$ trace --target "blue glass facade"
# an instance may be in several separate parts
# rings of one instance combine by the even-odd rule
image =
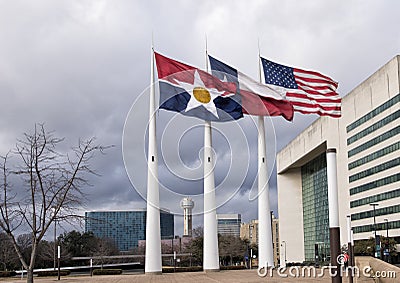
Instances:
[[[138,210],[136,211],[107,211],[85,212],[85,232],[93,232],[94,235],[101,238],[113,239],[120,251],[128,251],[138,246],[138,240],[145,240],[146,236],[145,234],[146,228],[146,210]],[[168,239],[174,237],[174,215],[167,212],[162,211],[160,217],[161,239]]]
[[[303,213],[304,237],[304,245],[305,259],[308,261],[314,261],[316,256],[315,246],[317,243],[319,260],[326,260],[329,255],[330,244],[329,235],[329,216],[328,197],[327,180],[326,155],[323,154],[301,167],[302,185]]]
[[[240,235],[241,215],[242,214],[218,214],[217,217],[217,230],[218,234],[225,235],[230,235],[235,237],[239,237]]]

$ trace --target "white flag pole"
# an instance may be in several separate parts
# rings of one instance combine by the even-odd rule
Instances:
[[[205,121],[204,130],[204,197],[204,224],[203,263],[203,271],[208,272],[219,271],[219,257],[218,242],[217,227],[216,204],[215,190],[214,169],[214,162],[212,146],[212,130],[210,121]],[[208,63],[207,40],[206,41],[206,69],[208,72]]]
[[[272,239],[272,234],[271,217],[269,197],[268,170],[267,166],[266,151],[265,129],[264,120],[264,116],[258,116],[258,207],[259,229],[258,247],[259,257],[259,268],[266,268],[274,266]],[[259,63],[259,78],[261,84],[262,82],[261,77],[260,54],[260,48],[259,51],[258,57]]]
[[[151,60],[151,77],[150,96],[148,142],[148,168],[147,191],[147,201],[146,224],[146,243],[145,266],[145,274],[162,274],[161,249],[160,217],[159,200],[158,166],[158,164],[156,133],[156,118],[155,114],[156,110],[155,95],[154,58],[154,49],[152,45]]]
[[[334,266],[337,272],[332,278],[332,283],[341,283],[342,279],[340,269],[340,265],[338,261],[338,258],[341,253],[340,238],[339,212],[338,195],[337,165],[336,148],[328,148],[326,152],[327,172],[328,199],[329,213],[329,222],[330,242],[330,246],[331,266]]]
[[[214,164],[212,148],[211,125],[211,121],[205,121],[204,130],[204,239],[203,256],[204,254],[203,267],[203,271],[219,271],[219,259],[218,242],[217,229],[216,206],[214,171]]]

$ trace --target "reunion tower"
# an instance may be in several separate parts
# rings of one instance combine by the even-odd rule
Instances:
[[[194,206],[194,204],[193,200],[189,197],[186,197],[182,199],[180,203],[181,208],[184,210],[184,227],[183,236],[190,237],[192,236],[192,210]]]

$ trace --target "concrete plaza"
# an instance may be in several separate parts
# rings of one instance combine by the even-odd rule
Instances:
[[[256,269],[252,270],[244,270],[211,272],[213,273],[196,272],[166,273],[160,275],[130,274],[114,276],[96,276],[92,277],[88,276],[72,276],[64,277],[59,281],[55,278],[35,278],[35,282],[42,283],[56,282],[67,283],[125,283],[148,282],[173,283],[178,282],[198,282],[202,283],[215,282],[267,282],[271,283],[292,282],[331,282],[331,278],[326,271],[323,277],[294,277],[289,275],[285,278],[279,276],[275,271],[271,278],[269,274],[263,278],[259,276]],[[0,279],[0,282],[20,283],[24,280],[13,278],[15,279]],[[361,277],[354,281],[359,283],[364,282],[374,282],[372,278],[365,278]],[[349,282],[347,278],[343,278],[343,283]]]

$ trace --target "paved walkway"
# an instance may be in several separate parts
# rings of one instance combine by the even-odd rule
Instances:
[[[253,270],[224,271],[209,273],[199,272],[165,273],[161,275],[153,275],[137,274],[129,275],[107,276],[96,276],[92,277],[86,276],[73,277],[75,276],[62,277],[60,282],[55,278],[35,278],[35,283],[48,283],[52,282],[69,283],[125,283],[148,282],[170,283],[181,282],[188,282],[192,283],[197,282],[201,283],[216,282],[224,282],[228,283],[239,282],[259,282],[278,283],[289,282],[293,283],[302,282],[331,282],[331,279],[327,271],[323,277],[294,277],[290,275],[286,278],[280,277],[275,271],[271,278],[269,274],[265,277],[260,277],[255,269]],[[19,279],[0,279],[1,283],[7,282],[12,283],[20,283],[25,281]],[[343,283],[347,283],[348,279],[343,277]]]

